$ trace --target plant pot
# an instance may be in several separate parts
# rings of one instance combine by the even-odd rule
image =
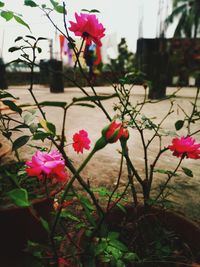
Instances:
[[[127,262],[125,266],[130,267],[134,267],[138,266],[143,267],[170,267],[192,266],[192,262],[199,260],[200,244],[200,227],[195,223],[188,219],[184,216],[172,211],[165,210],[158,207],[150,207],[146,210],[142,205],[135,208],[132,206],[125,206],[126,212],[125,214],[120,208],[115,208],[106,216],[105,221],[109,232],[120,232],[120,241],[124,243],[128,248],[130,247],[138,256],[140,260],[132,262]],[[174,250],[172,250],[170,256],[163,256],[167,252],[163,250],[163,254],[158,259],[154,250],[154,257],[149,258],[147,262],[142,262],[143,260],[142,255],[144,250],[151,250],[153,241],[158,243],[160,251],[170,245]],[[109,263],[103,263],[100,256],[96,260],[96,267],[105,267],[116,266]],[[167,239],[161,242],[161,236],[154,234],[159,232],[158,229],[162,229],[162,233],[166,234]],[[83,234],[82,242],[83,246],[87,245],[87,239]],[[82,258],[83,266],[88,266],[84,263],[89,261]],[[148,239],[150,234],[150,240]],[[137,254],[141,252],[141,255]],[[148,237],[145,236],[147,233]]]
[[[3,257],[8,259],[8,255],[13,257],[14,255],[18,256],[23,251],[27,244],[28,240],[39,243],[43,243],[47,240],[48,236],[47,232],[41,224],[40,217],[47,221],[49,221],[51,213],[53,209],[54,196],[63,188],[63,185],[51,190],[49,198],[40,198],[31,200],[31,207],[20,207],[10,204],[6,207],[0,207],[0,259]]]

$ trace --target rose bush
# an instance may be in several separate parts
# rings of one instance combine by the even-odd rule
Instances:
[[[141,246],[148,244],[143,250],[148,251],[149,254],[143,254],[137,238],[131,238],[137,241],[136,245],[131,242],[127,244],[121,233],[125,233],[128,240],[129,233],[127,224],[123,227],[124,219],[119,224],[117,230],[110,229],[106,222],[107,218],[116,207],[126,213],[125,204],[130,203],[137,214],[137,207],[142,203],[147,213],[152,205],[165,205],[165,193],[171,180],[175,177],[183,161],[189,159],[199,160],[200,156],[200,144],[192,137],[198,134],[200,130],[193,129],[194,122],[198,123],[200,119],[197,102],[199,91],[198,88],[191,113],[185,115],[185,119],[174,124],[177,132],[173,134],[172,144],[166,143],[165,139],[170,134],[164,129],[163,124],[167,117],[171,115],[175,103],[171,100],[171,105],[164,118],[157,122],[145,116],[144,107],[149,103],[156,104],[146,98],[146,82],[144,88],[144,98],[142,102],[132,105],[130,99],[131,87],[126,87],[126,75],[117,85],[113,85],[113,95],[105,96],[97,93],[87,69],[83,67],[80,58],[87,46],[95,43],[98,47],[102,45],[101,40],[105,34],[105,29],[91,9],[88,13],[75,14],[76,22],[70,21],[70,28],[67,22],[67,14],[65,4],[61,5],[55,1],[51,1],[52,7],[37,4],[33,1],[25,1],[26,6],[37,7],[44,12],[51,23],[66,37],[75,56],[74,69],[74,74],[76,74],[77,65],[91,90],[91,94],[78,84],[76,77],[72,82],[80,89],[84,96],[79,98],[72,98],[71,102],[41,102],[35,97],[33,86],[34,68],[36,64],[36,53],[40,51],[38,43],[44,39],[27,36],[17,38],[15,42],[23,42],[11,51],[20,50],[24,53],[19,59],[30,66],[31,76],[29,91],[34,100],[37,111],[42,119],[34,113],[29,116],[22,116],[23,110],[13,102],[14,96],[5,91],[1,91],[1,100],[19,115],[15,117],[1,113],[1,132],[12,142],[16,157],[20,160],[20,148],[33,140],[40,143],[34,146],[36,151],[31,160],[27,159],[25,164],[28,178],[34,177],[41,182],[53,181],[66,183],[61,194],[57,196],[55,203],[55,212],[49,222],[43,220],[43,224],[49,235],[49,243],[44,247],[34,243],[29,243],[28,248],[41,259],[43,266],[50,264],[57,266],[103,266],[104,262],[108,266],[139,266],[136,264],[148,264],[148,256],[151,260],[164,259],[165,263],[174,255],[174,244],[177,237],[172,237],[167,229],[159,228],[158,236],[164,238],[160,240],[145,240]],[[106,146],[118,142],[121,146],[120,154],[121,158],[118,177],[112,189],[102,188],[91,188],[90,183],[82,175],[82,171],[94,155]],[[68,144],[66,134],[66,118],[68,109],[77,105],[89,108],[97,107],[108,120],[108,125],[103,128],[98,140],[92,147],[88,132],[82,129],[72,136],[73,143]],[[129,155],[129,137],[135,130],[139,134],[143,148],[144,162],[142,172]],[[48,115],[44,111],[45,107],[57,107],[63,109],[62,129],[58,133],[54,124],[48,120]],[[179,158],[175,168],[167,169],[158,169],[157,167],[168,150],[172,151],[174,156]],[[84,154],[84,150],[89,150],[89,153],[80,166],[76,166],[69,156],[66,148],[70,144],[76,153]],[[156,173],[164,174],[166,179],[155,195],[151,194],[152,184]],[[66,33],[59,29],[51,18],[51,11],[62,13]],[[110,115],[103,104],[106,99],[117,98],[114,108],[115,115]],[[152,160],[150,147],[154,140],[158,140],[159,144],[156,154]],[[26,129],[28,134],[19,136],[13,140],[13,133],[22,128]],[[76,40],[70,35],[70,31],[81,38],[82,42],[80,49],[76,46]],[[122,169],[125,173],[126,182],[123,190],[119,190],[120,180],[122,176]],[[156,236],[157,225],[151,223],[147,220],[151,232]],[[185,174],[189,176],[193,173],[187,168],[182,168]],[[26,49],[32,50],[32,59],[25,53]],[[146,131],[151,131],[151,137],[147,139],[145,135]],[[184,136],[179,137],[178,130],[184,130]],[[135,226],[134,230],[137,236],[141,229]],[[43,147],[44,140],[50,143],[49,147]],[[138,197],[138,187],[140,194],[142,191],[142,199]],[[143,232],[147,227],[145,223],[142,227]],[[143,220],[139,217],[138,224]],[[150,215],[144,214],[144,219]],[[168,241],[166,249],[165,242]],[[176,96],[172,95],[172,99]]]

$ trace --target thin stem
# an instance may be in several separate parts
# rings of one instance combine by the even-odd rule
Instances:
[[[150,193],[152,183],[153,179],[154,167],[155,169],[156,164],[160,157],[164,152],[168,150],[168,148],[163,148],[165,149],[160,150],[157,155],[154,161],[150,166],[150,172],[148,184],[148,192]]]
[[[61,198],[60,205],[59,209],[58,209],[54,223],[52,229],[51,234],[51,238],[55,237],[54,236],[57,224],[62,210],[62,205],[70,188],[71,188],[76,178],[83,186],[83,182],[82,179],[81,179],[79,174],[87,164],[92,157],[95,153],[97,151],[93,150],[91,152],[78,169],[79,170],[76,170],[73,176],[68,183],[65,188]],[[84,188],[89,194],[88,189],[89,188],[85,188],[85,182],[84,184]],[[101,208],[101,212],[104,213],[102,210]],[[94,203],[97,205],[97,202]],[[96,202],[96,197],[95,200]],[[98,207],[99,209],[99,204]]]
[[[118,188],[119,186],[120,181],[122,173],[123,165],[123,157],[124,159],[123,155],[121,155],[120,166],[118,177],[117,182],[112,192],[109,197],[106,210],[108,211],[109,207],[110,207],[110,203],[114,194]]]
[[[67,108],[65,108],[64,111],[63,119],[62,128],[61,138],[60,147],[64,147],[65,137],[65,128],[66,118],[67,112]]]
[[[169,173],[168,178],[162,187],[160,192],[155,199],[155,201],[157,201],[163,193],[166,188],[166,187],[170,181],[171,179],[175,174],[180,166],[182,161],[184,157],[182,157],[179,162],[174,171],[172,171],[174,172],[170,174]]]

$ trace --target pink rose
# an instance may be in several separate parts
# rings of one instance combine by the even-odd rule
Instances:
[[[105,29],[101,23],[99,23],[97,18],[96,15],[90,14],[84,14],[82,13],[79,15],[76,13],[75,12],[76,22],[74,22],[70,21],[71,27],[68,29],[71,31],[77,36],[80,36],[86,39],[86,44],[90,45],[92,41],[97,44],[95,45],[101,46],[102,44],[100,40],[100,39],[106,35],[104,33]]]
[[[167,147],[172,151],[173,151],[173,155],[177,157],[184,157],[194,159],[199,159],[200,157],[200,144],[195,143],[196,141],[195,139],[189,136],[187,137],[183,137],[177,138],[177,137],[172,140],[172,144]]]
[[[28,167],[27,169],[26,167],[26,171],[29,176],[37,176],[39,180],[43,180],[47,178],[50,179],[55,179],[58,181],[66,181],[68,177],[68,175],[65,170],[65,163],[63,159],[62,160],[62,156],[58,151],[54,150],[48,153],[49,152],[43,152],[38,150],[32,157],[32,160],[25,163]]]

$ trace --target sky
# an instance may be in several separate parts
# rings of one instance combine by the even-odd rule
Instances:
[[[129,50],[135,53],[137,40],[139,37],[148,38],[153,38],[158,37],[159,29],[158,25],[160,19],[166,16],[170,11],[172,0],[66,0],[67,17],[67,21],[74,20],[74,13],[76,12],[80,13],[82,9],[97,9],[101,12],[97,14],[99,21],[103,24],[106,29],[106,36],[113,36],[118,44],[122,37],[126,38]],[[55,58],[59,52],[58,33],[56,33],[54,28],[40,9],[36,8],[27,7],[23,5],[23,0],[4,0],[6,9],[11,10],[23,15],[23,19],[28,23],[31,29],[31,32],[26,28],[12,21],[6,22],[0,17],[0,56],[2,56],[5,62],[13,60],[14,54],[8,52],[8,48],[15,45],[14,41],[17,36],[33,35],[37,37],[45,37],[53,40]],[[55,23],[59,28],[63,29],[63,15],[55,13],[51,15]],[[45,41],[41,46],[45,52],[41,53],[40,58],[49,58],[49,41]],[[36,3],[44,3],[51,7],[50,0],[35,0]],[[173,37],[173,27],[166,32],[166,37]]]

